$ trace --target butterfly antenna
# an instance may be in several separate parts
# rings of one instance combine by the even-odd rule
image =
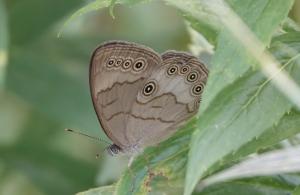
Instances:
[[[71,129],[66,128],[65,131],[71,132],[77,134],[88,137],[88,138],[99,141],[99,142],[103,142],[109,144],[107,145],[111,145],[112,144],[103,139],[91,136],[81,132]]]

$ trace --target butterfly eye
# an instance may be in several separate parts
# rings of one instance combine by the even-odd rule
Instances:
[[[111,58],[107,60],[106,66],[109,68],[113,67],[115,63],[116,60],[113,58]]]
[[[135,72],[139,72],[143,70],[145,68],[146,64],[147,63],[143,60],[142,59],[138,60],[134,63],[133,68],[133,69]]]
[[[202,92],[203,86],[200,84],[195,85],[192,89],[192,94],[196,96],[199,96]]]
[[[190,68],[188,65],[184,65],[186,66],[181,67],[180,72],[182,74],[187,74],[185,73],[189,72]]]
[[[123,61],[124,60],[120,58],[116,60],[115,66],[117,66],[117,67],[121,65]]]
[[[177,65],[175,65],[171,66],[167,71],[167,74],[170,75],[170,76],[175,74],[178,70],[179,69]]]
[[[122,65],[123,69],[127,70],[131,67],[132,63],[132,60],[128,59],[126,59],[123,63]]]
[[[153,81],[151,81],[146,84],[145,85],[143,89],[143,95],[145,96],[149,96],[156,91],[156,83]]]
[[[187,77],[187,81],[192,82],[194,82],[198,79],[199,75],[196,71],[192,71],[194,72],[189,73]]]

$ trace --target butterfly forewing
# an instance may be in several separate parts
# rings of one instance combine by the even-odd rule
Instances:
[[[115,41],[106,43],[98,47],[94,52],[91,59],[90,70],[90,86],[92,99],[98,118],[103,129],[110,139],[122,149],[130,146],[132,141],[129,139],[132,137],[131,132],[126,132],[126,126],[129,115],[130,117],[132,105],[136,98],[139,89],[143,86],[145,79],[149,77],[153,71],[159,67],[161,63],[161,57],[149,48],[144,47],[133,43]]]

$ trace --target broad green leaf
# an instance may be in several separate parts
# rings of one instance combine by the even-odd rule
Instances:
[[[89,191],[85,191],[83,192],[77,193],[77,195],[112,195],[114,194],[114,190],[115,186],[103,186],[98,188],[87,190]]]
[[[221,91],[213,101],[204,114],[199,118],[198,129],[193,136],[191,148],[189,155],[189,161],[186,179],[186,194],[190,194],[193,188],[199,180],[211,172],[214,164],[218,163],[222,164],[226,156],[236,152],[244,145],[254,139],[259,137],[268,129],[277,124],[284,114],[290,110],[292,106],[290,102],[285,99],[270,82],[271,81],[258,72],[248,71],[243,77]],[[283,55],[286,48],[280,47],[274,52],[280,59],[280,61],[285,63],[283,67],[299,82],[300,80],[300,65],[296,56],[288,61],[285,57],[290,56],[290,53]],[[299,39],[294,39],[294,43],[299,42]]]
[[[8,61],[8,35],[7,16],[6,9],[5,5],[4,0],[0,0],[0,91],[3,87],[5,78],[7,61]]]
[[[205,111],[215,96],[225,87],[243,75],[249,68],[255,64],[255,61],[249,55],[247,51],[226,28],[223,28],[218,37],[216,51],[211,63],[213,66],[210,70],[210,74],[203,97],[202,110]],[[284,20],[288,13],[288,12],[292,5],[293,1],[289,0],[279,3],[275,0],[245,0],[247,1],[230,0],[229,2],[233,9],[252,31],[263,44],[264,46],[268,45],[272,36],[273,32],[277,29],[279,24]]]
[[[248,155],[256,152],[263,149],[268,149],[277,144],[281,141],[292,137],[300,132],[299,125],[300,127],[300,113],[294,110],[285,114],[276,125],[265,130],[263,134],[259,137],[255,138],[239,148],[237,151],[228,155],[220,162],[215,164],[211,169],[214,170],[216,169],[221,170],[229,164],[235,163],[235,162]]]
[[[222,161],[225,156],[236,151],[243,145],[256,137],[260,136],[263,131],[271,126],[281,118],[292,106],[270,83],[264,84],[267,80],[261,73],[250,73],[223,90],[215,100],[216,104],[212,104],[207,111],[199,120],[199,129],[201,129],[201,133],[193,137],[193,141],[189,155],[189,163],[187,171],[186,181],[188,188],[192,183],[196,184],[199,178],[203,177],[210,171],[210,167],[219,161]],[[272,102],[269,97],[276,97]],[[232,140],[233,136],[235,139],[234,143]],[[300,68],[297,73],[300,74]]]

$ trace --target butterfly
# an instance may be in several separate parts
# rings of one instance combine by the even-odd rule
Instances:
[[[148,146],[154,146],[170,137],[181,126],[189,119],[196,114],[199,108],[202,93],[208,77],[208,70],[200,60],[192,55],[184,52],[172,51],[167,51],[161,55],[150,48],[139,44],[122,41],[112,41],[101,44],[93,53],[90,62],[89,81],[92,101],[101,126],[108,137],[112,140],[113,144],[106,149],[112,155],[120,153],[133,154],[138,153]]]

